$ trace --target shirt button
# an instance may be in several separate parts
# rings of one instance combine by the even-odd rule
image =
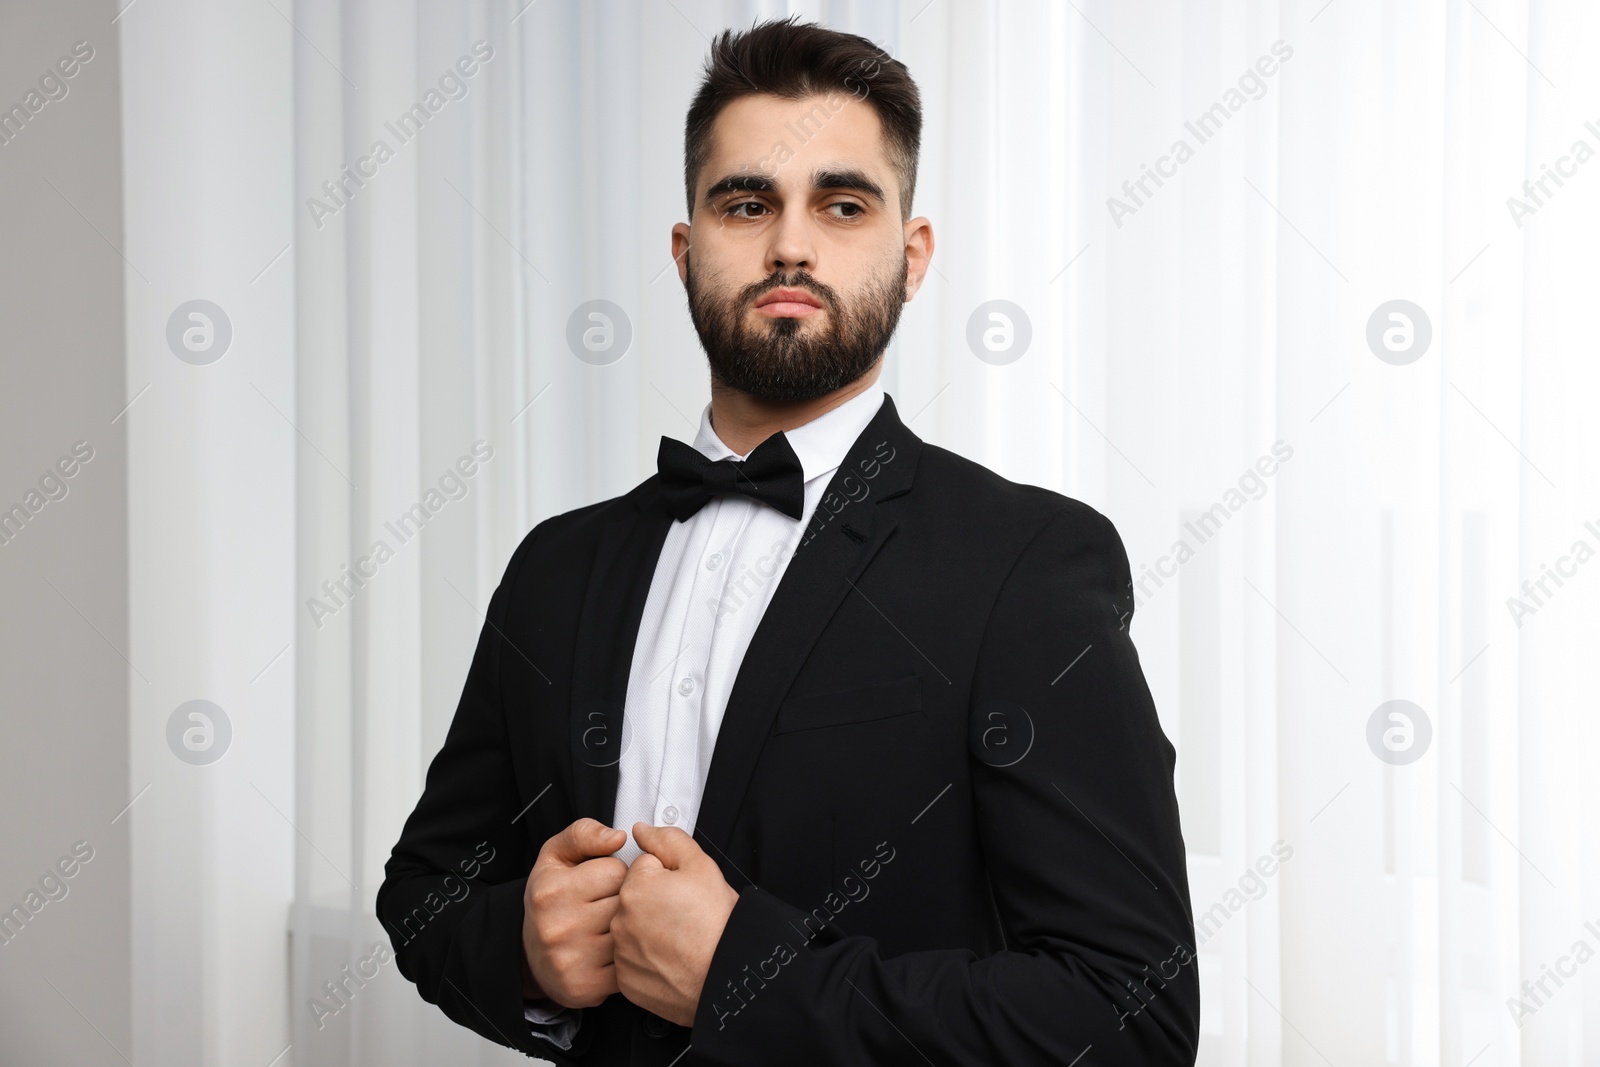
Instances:
[[[654,1038],[663,1038],[672,1030],[672,1024],[667,1020],[650,1013],[645,1020],[645,1028],[648,1035]]]
[[[662,817],[666,824],[675,824],[680,814],[679,810],[675,806],[669,805],[662,812]]]
[[[713,571],[719,568],[723,561],[723,555],[719,552],[713,552],[706,560],[706,568]]]
[[[685,677],[679,682],[678,689],[681,695],[688,696],[693,692],[694,686],[693,678]]]

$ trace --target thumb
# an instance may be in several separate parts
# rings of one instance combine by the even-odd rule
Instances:
[[[665,868],[658,858],[649,852],[644,852],[632,861],[624,880],[634,878],[641,874],[650,871],[661,870]]]
[[[622,830],[608,827],[595,819],[586,817],[578,819],[548,841],[541,853],[547,860],[562,866],[575,866],[589,859],[613,854],[626,842],[627,836]]]
[[[661,861],[662,866],[668,869],[678,869],[702,852],[692,837],[677,826],[656,826],[642,822],[636,822],[633,827],[633,839],[644,852],[654,856]]]

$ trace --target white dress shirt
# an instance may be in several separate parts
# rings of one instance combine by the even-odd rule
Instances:
[[[656,564],[633,653],[624,710],[624,734],[612,825],[630,835],[616,855],[629,864],[643,852],[632,838],[633,822],[677,826],[692,835],[724,711],[747,647],[834,472],[881,406],[884,389],[876,382],[859,394],[785,435],[803,467],[805,502],[799,520],[741,494],[715,496],[689,519],[671,524]],[[548,1023],[554,1033],[533,1025],[533,1032],[567,1049],[578,1022],[552,1001],[527,1003],[529,1023]],[[712,460],[748,458],[731,450],[714,432],[709,403],[704,410],[693,447]]]

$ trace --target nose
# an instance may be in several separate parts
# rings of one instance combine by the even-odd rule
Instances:
[[[765,266],[768,274],[776,273],[786,275],[801,271],[815,272],[817,268],[817,247],[810,223],[804,212],[784,211],[771,231],[771,242],[768,249]]]

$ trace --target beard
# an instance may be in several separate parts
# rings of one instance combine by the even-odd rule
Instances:
[[[766,403],[794,403],[812,401],[852,383],[868,372],[885,350],[897,326],[904,303],[907,260],[903,249],[897,265],[870,278],[860,292],[847,299],[803,270],[786,275],[778,273],[725,297],[720,289],[699,282],[686,253],[686,284],[691,318],[706,353],[713,381]],[[806,290],[822,304],[825,311],[801,318],[763,318],[759,325],[747,326],[747,315],[757,297],[780,287]]]

